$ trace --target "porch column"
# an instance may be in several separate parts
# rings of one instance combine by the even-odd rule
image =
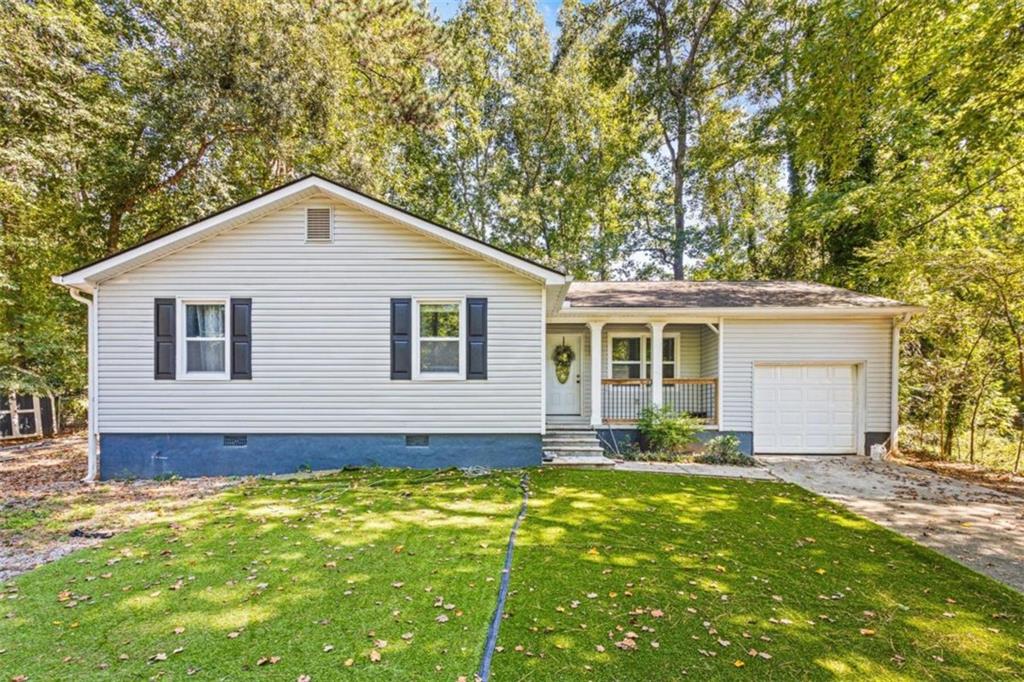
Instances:
[[[651,362],[651,399],[653,407],[660,408],[663,404],[663,364],[662,360],[663,352],[663,332],[666,322],[650,322],[649,326],[651,330],[651,357],[647,359]]]
[[[591,415],[590,422],[592,427],[600,427],[603,422],[602,401],[601,397],[602,387],[602,351],[601,334],[604,325],[603,321],[592,321],[587,323],[590,333],[590,356],[591,368],[590,372],[591,384],[591,398],[590,405]]]

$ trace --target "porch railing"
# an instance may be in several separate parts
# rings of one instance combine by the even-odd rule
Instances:
[[[605,422],[611,423],[628,423],[636,420],[644,409],[651,405],[651,381],[647,379],[602,379],[602,389],[601,404]]]
[[[676,413],[688,413],[703,420],[705,424],[717,424],[717,379],[693,378],[663,379],[663,405],[671,409]]]
[[[662,389],[662,404],[677,414],[688,413],[703,420],[707,424],[717,424],[717,378],[680,378],[678,379],[664,379]],[[602,379],[602,409],[604,421],[608,423],[628,423],[635,422],[645,408],[652,405],[652,382],[648,379]]]

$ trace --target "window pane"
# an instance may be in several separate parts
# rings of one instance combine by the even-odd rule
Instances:
[[[187,372],[223,372],[225,367],[224,341],[191,341],[187,342]]]
[[[629,361],[640,362],[640,337],[627,337],[625,338],[612,338],[612,357],[613,361]]]
[[[670,379],[675,377],[674,368],[675,370],[674,364],[664,363],[663,366],[663,378]]]
[[[459,369],[459,344],[458,340],[444,341],[420,341],[420,371],[426,373],[457,373]]]
[[[663,361],[668,362],[674,362],[675,356],[675,340],[674,336],[669,338],[663,338]]]
[[[459,338],[459,304],[424,304],[420,306],[420,337],[426,337]]]
[[[200,337],[213,338],[224,337],[225,321],[224,305],[212,304],[194,305],[190,304],[186,306],[186,337]]]
[[[612,368],[612,378],[619,379],[624,379],[631,378],[635,379],[640,378],[640,364],[631,364],[613,363]]]

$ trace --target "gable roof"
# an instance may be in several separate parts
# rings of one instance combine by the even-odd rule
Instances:
[[[310,174],[164,234],[146,240],[126,249],[53,278],[54,283],[91,292],[93,284],[167,255],[302,199],[324,195],[434,238],[451,246],[548,285],[561,285],[569,281],[564,273],[516,255],[478,239],[420,217],[386,202],[317,175]]]
[[[842,312],[916,312],[922,309],[898,301],[813,282],[801,281],[671,281],[615,282],[574,282],[569,286],[564,310],[637,309],[670,309],[705,310],[741,309],[752,310],[807,309]]]

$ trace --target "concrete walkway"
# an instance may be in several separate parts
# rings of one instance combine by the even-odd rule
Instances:
[[[627,461],[615,463],[614,470],[618,471],[659,473],[745,479],[768,480],[776,480],[765,468],[703,464],[697,463],[641,462]]]
[[[885,462],[874,462],[863,457],[807,456],[764,456],[758,458],[775,476],[837,501],[853,511],[906,536],[978,571],[1024,592],[1024,499],[924,470]]]

